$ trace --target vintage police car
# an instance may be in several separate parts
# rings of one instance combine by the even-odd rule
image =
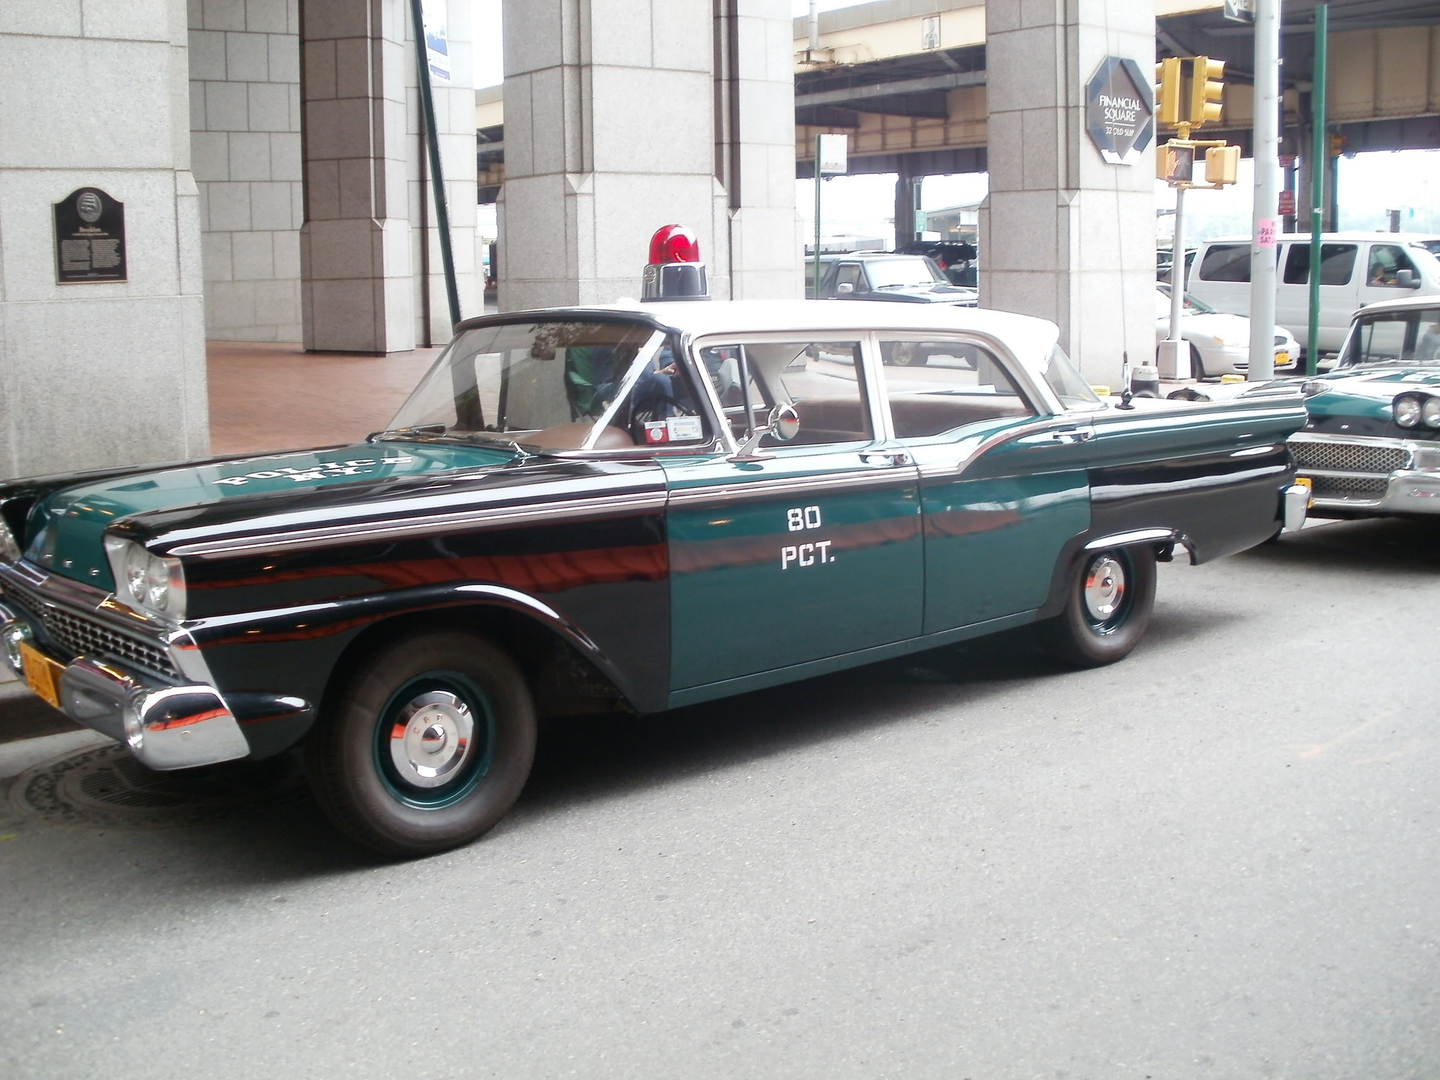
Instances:
[[[1099,402],[1060,349],[1054,324],[1013,314],[935,305],[684,301],[504,314],[467,321],[387,429],[359,445],[0,484],[0,631],[9,660],[35,692],[161,770],[274,755],[302,742],[316,798],[341,828],[379,851],[413,855],[466,843],[493,826],[519,794],[531,764],[538,716],[670,709],[1038,622],[1059,654],[1076,665],[1108,664],[1132,650],[1151,616],[1156,564],[1182,544],[1197,563],[1250,547],[1304,517],[1285,440],[1305,419],[1298,392],[1213,406],[1150,401],[1130,412]],[[925,367],[884,367],[881,353],[896,344],[923,348]]]

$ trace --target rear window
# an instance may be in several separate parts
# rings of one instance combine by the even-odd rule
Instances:
[[[1200,280],[1230,282],[1250,282],[1250,252],[1249,243],[1244,244],[1218,244],[1210,246],[1206,251],[1198,271]]]

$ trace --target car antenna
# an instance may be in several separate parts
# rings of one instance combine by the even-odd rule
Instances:
[[[1132,400],[1134,395],[1131,387],[1132,371],[1128,355],[1128,349],[1122,353],[1122,376],[1123,388],[1121,396],[1121,403],[1116,407],[1123,410],[1134,410]]]

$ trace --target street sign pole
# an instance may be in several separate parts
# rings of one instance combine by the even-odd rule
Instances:
[[[1327,169],[1327,114],[1328,4],[1320,3],[1315,10],[1315,56],[1313,77],[1312,104],[1311,221],[1308,330],[1306,349],[1306,374],[1313,375],[1317,373],[1320,295],[1324,192],[1324,180]]]
[[[822,181],[822,136],[817,134],[815,145],[814,178],[814,238],[813,261],[813,287],[810,293],[814,299],[822,298],[821,289],[821,203]]]
[[[1176,198],[1170,279],[1170,324],[1167,342],[1167,367],[1174,365],[1170,372],[1161,371],[1162,376],[1174,379],[1187,377],[1187,373],[1181,371],[1181,359],[1184,348],[1181,332],[1185,286],[1185,257],[1183,216],[1186,187],[1176,187]]]
[[[1279,185],[1278,122],[1279,90],[1279,0],[1255,0],[1255,40],[1254,197],[1252,220],[1249,365],[1247,377],[1249,381],[1268,381],[1274,377],[1274,329],[1276,290],[1276,252]]]

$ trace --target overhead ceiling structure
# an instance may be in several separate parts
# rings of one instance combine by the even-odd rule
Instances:
[[[985,52],[983,41],[983,5],[974,0],[882,0],[820,15],[821,50],[809,51],[807,19],[794,20],[799,62],[796,77],[797,176],[810,176],[814,132],[852,131],[851,170],[857,172],[896,172],[903,156],[914,173],[985,168],[985,125],[973,123],[977,109],[984,116]],[[1344,141],[1345,151],[1440,147],[1440,5],[1433,0],[1330,0],[1330,121]],[[1253,30],[1247,25],[1226,20],[1219,0],[1157,0],[1157,57],[1209,55],[1226,60],[1226,116],[1219,129],[1248,150],[1252,122]],[[1315,0],[1284,0],[1282,7],[1282,89],[1286,90],[1287,141],[1300,144],[1308,121],[1313,64]],[[927,28],[948,48],[920,49]],[[914,42],[914,52],[897,54],[897,42]]]

